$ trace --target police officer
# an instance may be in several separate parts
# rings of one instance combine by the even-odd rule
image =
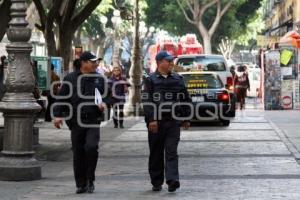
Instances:
[[[62,117],[66,117],[67,113],[71,115],[71,119],[67,120],[66,122],[71,132],[71,138],[73,154],[73,166],[76,185],[77,188],[76,193],[85,193],[83,192],[93,193],[94,189],[95,171],[98,159],[98,145],[100,138],[100,119],[106,106],[104,102],[96,106],[94,98],[87,98],[90,96],[95,96],[95,87],[103,96],[105,89],[108,89],[106,80],[100,75],[97,76],[95,70],[99,59],[90,52],[83,52],[79,59],[80,63],[80,68],[69,74],[65,77],[58,95],[59,97],[56,102],[57,106],[54,107],[54,117],[55,115],[54,123],[55,127],[60,128],[62,123]],[[72,108],[71,110],[65,109],[68,108],[61,103],[68,103]],[[103,102],[107,101],[107,98],[103,97]],[[93,77],[88,75],[93,74]],[[83,95],[82,97],[79,93]]]
[[[179,103],[182,102],[191,102],[189,95],[186,88],[182,77],[174,72],[172,72],[174,57],[165,51],[161,51],[156,56],[156,61],[158,67],[156,71],[144,79],[144,87],[142,97],[145,119],[148,130],[148,139],[150,151],[149,162],[149,170],[153,191],[161,191],[164,180],[164,170],[169,192],[173,192],[180,187],[178,167],[178,158],[177,149],[180,138],[180,127],[189,128],[190,124],[187,117],[190,115],[190,107]],[[174,111],[172,115],[172,110]]]

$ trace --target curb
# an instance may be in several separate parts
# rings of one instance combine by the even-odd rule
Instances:
[[[271,125],[280,138],[283,142],[294,157],[295,157],[296,161],[300,161],[300,153],[294,145],[289,139],[287,136],[286,132],[278,127],[278,126],[267,117],[267,120]]]

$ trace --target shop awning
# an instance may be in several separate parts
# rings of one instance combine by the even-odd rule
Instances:
[[[295,47],[300,48],[300,34],[296,31],[292,30],[294,31],[291,31],[287,32],[284,36],[280,38],[279,43],[282,44],[286,44],[291,45]]]

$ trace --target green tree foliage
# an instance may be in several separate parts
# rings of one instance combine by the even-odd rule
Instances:
[[[112,0],[103,0],[100,5],[96,9],[84,23],[82,27],[84,27],[85,33],[86,31],[87,36],[92,37],[105,37],[105,34],[103,29],[104,27],[105,26],[101,24],[100,18],[102,15],[108,17],[109,12],[111,12],[114,8],[112,4]]]
[[[64,58],[64,68],[67,72],[68,70],[71,52],[72,42],[75,32],[97,7],[101,2],[103,0],[52,0],[50,7],[44,5],[41,0],[33,0],[37,9],[40,18],[40,22],[36,24],[37,28],[42,31],[46,40],[48,52],[49,56],[60,56]],[[56,27],[58,30],[58,36],[55,37],[54,30]]]
[[[212,42],[213,51],[216,52],[218,44],[220,43],[221,39],[226,37],[230,39],[242,39],[240,40],[252,39],[248,37],[244,37],[245,34],[249,35],[248,29],[248,25],[259,17],[257,11],[260,7],[262,0],[236,0],[234,3],[222,18],[222,19],[213,37]],[[148,24],[159,27],[175,35],[183,35],[187,33],[193,33],[197,34],[201,42],[201,37],[198,32],[194,25],[187,22],[176,1],[172,0],[146,0],[148,4],[148,8],[146,9],[147,23]],[[208,9],[204,16],[204,25],[211,25],[214,19],[215,13],[214,9]]]

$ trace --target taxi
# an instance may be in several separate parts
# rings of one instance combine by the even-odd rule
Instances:
[[[174,62],[174,71],[178,72],[189,71],[197,71],[214,72],[219,75],[220,78],[224,85],[228,90],[230,95],[231,103],[232,107],[230,113],[229,113],[231,117],[235,117],[236,110],[235,108],[236,98],[233,89],[233,78],[226,60],[225,59],[222,55],[216,55],[210,54],[212,55],[200,54],[192,54],[188,55],[181,55],[176,58]]]
[[[184,79],[187,88],[191,98],[194,108],[193,117],[192,121],[220,121],[223,126],[230,126],[230,119],[231,103],[229,91],[225,87],[221,79],[217,73],[213,72],[193,71],[187,72],[178,72]]]

